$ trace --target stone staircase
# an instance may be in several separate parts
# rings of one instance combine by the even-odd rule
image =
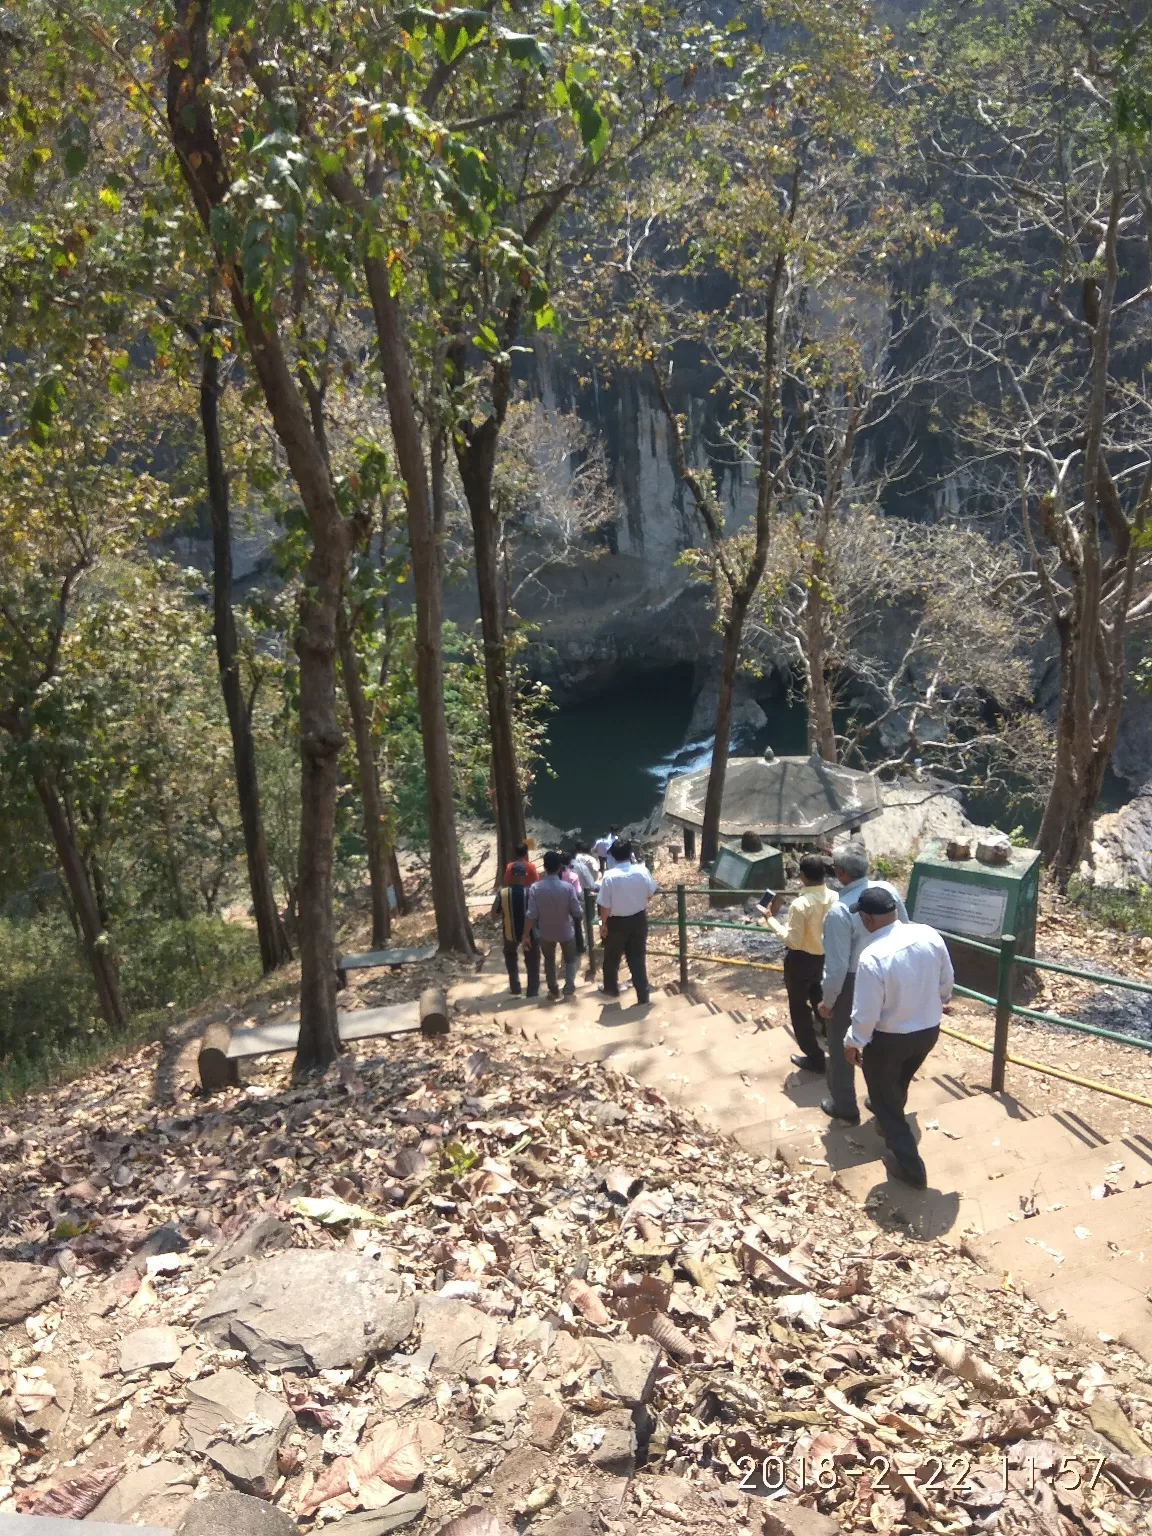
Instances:
[[[814,1169],[856,1198],[881,1225],[898,1225],[920,1240],[945,1239],[1049,1312],[1060,1312],[1094,1344],[1103,1334],[1152,1359],[1152,1142],[1136,1136],[1108,1140],[1070,1111],[1038,1115],[1008,1094],[995,1094],[944,1069],[932,1074],[933,1056],[910,1090],[909,1111],[928,1170],[929,1188],[922,1193],[888,1180],[882,1160],[883,1141],[868,1115],[857,1128],[830,1122],[819,1108],[824,1082],[791,1066],[794,1040],[784,1025],[756,1025],[737,1006],[723,1007],[694,988],[687,994],[655,988],[648,1007],[605,999],[583,984],[573,1000],[558,1003],[509,997],[504,976],[481,975],[452,991],[454,1010],[493,1016],[545,1050],[558,1050],[580,1061],[600,1061],[659,1091],[672,1104],[733,1138],[749,1152]]]

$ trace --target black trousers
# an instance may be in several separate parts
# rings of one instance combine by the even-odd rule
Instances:
[[[783,969],[792,1030],[800,1050],[815,1066],[822,1070],[824,1063],[824,1051],[818,1035],[820,1021],[817,1011],[821,998],[821,988],[823,957],[800,950],[786,948]]]
[[[536,997],[539,993],[541,952],[538,940],[533,934],[531,950],[524,952],[520,943],[504,940],[504,956],[509,978],[511,992],[515,995],[522,993],[519,972],[519,957],[524,956],[527,984],[527,997]]]
[[[583,920],[579,918],[574,918],[574,933],[577,955],[584,955],[586,948],[584,938],[584,925]]]
[[[909,1084],[939,1039],[939,1027],[906,1034],[875,1032],[862,1054],[862,1069],[875,1119],[890,1152],[903,1169],[917,1179],[925,1178],[925,1169],[905,1114]]]
[[[603,954],[603,990],[610,995],[618,995],[618,975],[621,958],[626,959],[639,1003],[646,1004],[649,1000],[649,986],[646,964],[647,913],[641,912],[625,917],[609,916]]]

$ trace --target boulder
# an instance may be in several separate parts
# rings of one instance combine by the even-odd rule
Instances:
[[[422,1518],[427,1508],[427,1497],[424,1492],[409,1492],[383,1508],[346,1515],[340,1520],[338,1530],[345,1536],[350,1532],[357,1536],[385,1536],[389,1533],[415,1523]]]
[[[18,1323],[56,1297],[59,1290],[59,1274],[57,1270],[34,1264],[5,1261],[0,1263],[0,1327]]]
[[[604,1438],[590,1457],[591,1464],[600,1471],[619,1477],[630,1477],[634,1474],[637,1443],[635,1429],[629,1417],[611,1422],[606,1426]]]
[[[216,1493],[194,1502],[176,1531],[175,1536],[257,1536],[298,1536],[298,1524],[286,1513],[260,1499],[229,1491]]]
[[[603,1524],[597,1515],[589,1511],[581,1509],[572,1509],[552,1518],[541,1525],[533,1527],[534,1536],[596,1536],[604,1529]]]
[[[649,1402],[653,1393],[656,1373],[662,1357],[660,1346],[647,1336],[618,1340],[592,1339],[588,1340],[600,1360],[606,1392],[628,1406],[634,1407]]]
[[[292,1229],[287,1223],[274,1216],[264,1214],[249,1224],[234,1237],[220,1244],[209,1261],[209,1267],[214,1270],[226,1270],[248,1258],[261,1257],[287,1248],[291,1245]]]
[[[184,1348],[177,1328],[160,1326],[136,1330],[121,1340],[119,1356],[119,1367],[122,1373],[128,1374],[141,1370],[149,1370],[173,1366],[180,1358]]]
[[[420,1298],[419,1315],[422,1326],[421,1356],[424,1364],[438,1374],[465,1375],[470,1368],[491,1360],[500,1336],[501,1323],[462,1300],[431,1295]]]
[[[571,1428],[571,1417],[562,1403],[547,1395],[539,1395],[532,1404],[529,1432],[530,1444],[544,1450],[553,1452],[567,1437]]]
[[[161,1460],[128,1473],[116,1483],[94,1508],[87,1519],[93,1523],[140,1525],[163,1528],[176,1526],[191,1502],[198,1473],[173,1461]]]
[[[774,1505],[765,1513],[762,1536],[841,1536],[842,1528],[837,1520],[805,1506],[790,1506]]]
[[[269,1497],[278,1479],[277,1450],[296,1420],[283,1400],[259,1388],[251,1378],[236,1370],[225,1370],[187,1385],[188,1407],[184,1415],[184,1426],[195,1450],[206,1457],[244,1490]],[[268,1432],[252,1436],[251,1425],[267,1424]]]
[[[401,1277],[378,1262],[340,1250],[289,1250],[259,1260],[223,1277],[200,1313],[196,1327],[215,1343],[243,1348],[255,1363],[268,1369],[315,1371],[353,1366],[368,1357],[390,1350],[411,1333],[416,1317],[415,1299],[404,1295]]]

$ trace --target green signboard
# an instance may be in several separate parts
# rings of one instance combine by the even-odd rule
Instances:
[[[987,945],[997,945],[1003,933],[1016,934],[1018,955],[1034,955],[1039,881],[1040,853],[1031,849],[1011,848],[1007,863],[993,864],[974,859],[949,860],[944,843],[932,842],[924,847],[913,866],[906,903],[910,918],[949,933],[970,937]],[[991,995],[995,993],[997,957],[957,944],[949,944],[958,983]]]

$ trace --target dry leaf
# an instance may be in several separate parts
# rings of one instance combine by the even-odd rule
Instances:
[[[593,1326],[603,1327],[611,1323],[611,1315],[599,1295],[582,1279],[574,1278],[569,1283],[565,1292],[565,1297]]]
[[[357,1504],[366,1509],[381,1508],[412,1489],[423,1473],[423,1456],[420,1445],[420,1426],[416,1424],[380,1424],[352,1456],[339,1458],[326,1468],[300,1505],[298,1512],[302,1517],[315,1513],[323,1505],[351,1492]]]
[[[81,1521],[92,1511],[110,1489],[119,1481],[123,1469],[118,1464],[89,1470],[56,1485],[40,1497],[32,1511],[36,1516]]]

